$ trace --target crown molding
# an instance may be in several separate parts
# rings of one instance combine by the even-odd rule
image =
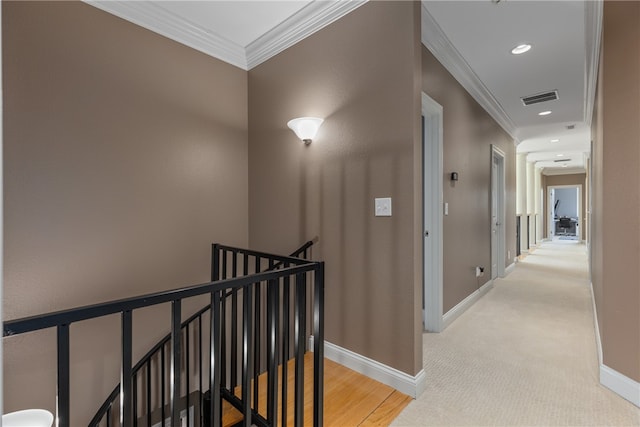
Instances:
[[[450,41],[434,18],[428,11],[423,0],[422,4],[421,37],[422,42],[425,46],[436,58],[469,93],[517,143],[518,141],[515,125],[507,113],[471,68],[464,58]]]
[[[227,39],[209,31],[187,20],[176,16],[162,7],[160,2],[136,1],[87,0],[82,0],[86,3],[107,12],[166,37],[235,66],[247,70],[247,65],[245,49],[241,46]]]
[[[314,1],[251,43],[246,48],[247,69],[251,69],[297,43],[366,3],[369,0],[348,0],[344,1]]]
[[[246,48],[183,18],[176,16],[161,6],[163,2],[110,0],[82,0],[88,4],[211,56],[245,70],[249,70],[274,56],[354,10],[369,0],[314,1],[251,43]]]
[[[585,75],[584,122],[590,126],[592,119],[595,97],[598,74],[600,50],[602,34],[603,4],[603,0],[585,1],[585,22],[586,66]]]

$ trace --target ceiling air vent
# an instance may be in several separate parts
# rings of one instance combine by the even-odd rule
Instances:
[[[541,93],[529,96],[523,97],[521,99],[524,105],[527,106],[535,104],[549,101],[558,99],[558,94],[557,90]]]
[[[554,162],[567,162],[571,160],[572,159],[557,159],[559,160],[554,160]]]

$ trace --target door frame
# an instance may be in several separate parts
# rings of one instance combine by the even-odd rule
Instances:
[[[548,222],[547,227],[547,235],[549,240],[553,240],[555,236],[555,224],[553,212],[553,207],[550,201],[551,191],[556,189],[577,188],[577,202],[578,224],[576,228],[576,237],[578,237],[578,241],[583,241],[583,234],[580,230],[581,224],[584,220],[583,203],[583,184],[569,184],[567,185],[555,185],[547,186],[547,208],[546,217]]]
[[[491,259],[491,278],[501,277],[505,277],[506,241],[505,223],[506,217],[506,210],[505,163],[506,153],[495,145],[491,144],[491,191],[490,201],[491,212],[493,208],[493,191],[494,185],[496,185],[497,209],[495,233],[495,243],[493,236],[493,229],[494,225],[490,223],[491,243],[498,245],[495,252],[496,260]],[[497,176],[494,176],[494,167],[493,169],[494,160],[497,164]],[[497,270],[494,275],[493,266],[495,263]],[[491,256],[493,259],[494,253],[492,246]]]
[[[443,162],[443,107],[422,91],[421,101],[423,120],[422,145],[423,151],[423,228],[422,232],[423,250],[423,315],[424,329],[433,332],[441,332],[443,325]]]

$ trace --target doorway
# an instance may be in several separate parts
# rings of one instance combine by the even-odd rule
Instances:
[[[582,185],[560,185],[548,187],[547,206],[547,235],[550,240],[581,240],[581,232],[580,227],[583,215],[582,208]]]
[[[423,316],[424,330],[432,332],[438,332],[442,331],[443,301],[443,214],[442,210],[443,204],[443,110],[441,106],[426,94],[422,92],[422,137],[423,159],[423,232]]]
[[[493,144],[491,150],[491,234],[491,279],[505,276],[505,244],[506,244],[504,223],[506,214],[505,207],[505,153]]]

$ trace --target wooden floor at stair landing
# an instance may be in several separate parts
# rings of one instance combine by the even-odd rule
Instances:
[[[330,360],[325,359],[325,380],[324,425],[340,427],[357,426],[388,426],[395,417],[408,405],[412,398],[388,386],[371,379]],[[313,419],[312,396],[313,374],[313,353],[306,353],[305,358],[305,402],[304,425],[311,426]],[[223,412],[223,426],[230,426],[242,420],[242,415],[226,403]],[[266,402],[266,379],[260,378],[260,402]],[[288,403],[287,426],[293,426],[293,401],[291,398]],[[293,361],[290,361],[288,370],[289,390],[293,390]],[[264,405],[259,412],[265,414]],[[279,412],[278,420],[282,419]]]

